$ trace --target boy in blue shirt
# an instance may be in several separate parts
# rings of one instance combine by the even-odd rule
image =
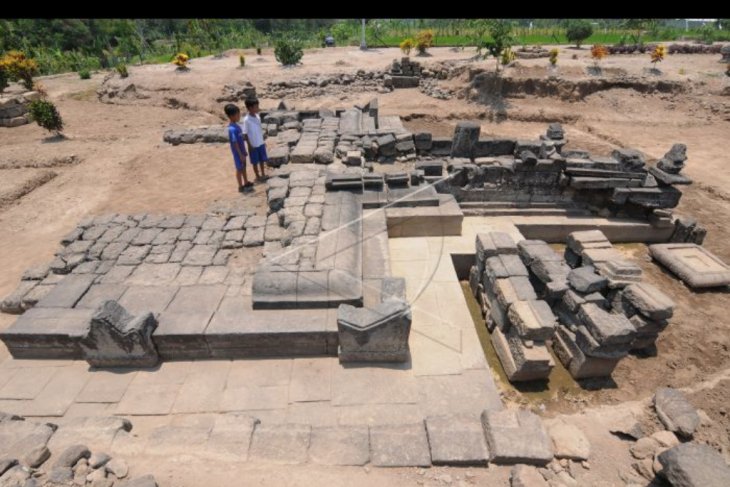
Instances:
[[[239,192],[248,192],[253,190],[253,184],[248,180],[245,167],[247,153],[245,148],[243,134],[241,128],[238,123],[241,118],[241,113],[239,108],[233,104],[229,104],[224,107],[224,113],[228,116],[230,123],[228,127],[228,132],[229,140],[236,170],[236,177],[239,188]]]

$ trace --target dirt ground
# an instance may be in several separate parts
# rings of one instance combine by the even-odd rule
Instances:
[[[254,206],[262,206],[265,196],[261,187],[252,195],[240,196],[236,191],[229,150],[225,144],[168,145],[161,140],[166,129],[222,123],[222,103],[215,102],[224,84],[249,81],[261,89],[268,82],[384,68],[401,53],[396,49],[377,49],[365,52],[355,48],[307,50],[301,66],[282,69],[269,51],[259,56],[246,50],[247,66],[239,70],[237,51],[221,59],[205,58],[192,60],[190,73],[177,74],[172,65],[130,66],[130,82],[160,95],[123,104],[101,104],[95,95],[106,74],[95,74],[91,80],[80,80],[76,74],[59,75],[40,79],[65,120],[67,140],[51,140],[36,124],[0,129],[0,284],[0,296],[12,291],[26,268],[49,261],[58,247],[58,241],[84,217],[108,212],[157,213],[205,211],[214,201],[250,197]],[[689,159],[684,173],[696,182],[685,190],[677,212],[696,217],[708,230],[705,247],[730,263],[730,171],[727,166],[727,138],[730,133],[730,96],[730,82],[717,55],[669,55],[661,66],[661,79],[682,82],[685,93],[646,95],[630,89],[603,90],[575,103],[553,98],[509,98],[506,104],[507,120],[491,123],[490,108],[459,98],[438,101],[413,88],[385,94],[355,91],[317,97],[289,98],[285,101],[299,109],[349,107],[379,96],[381,114],[400,114],[412,130],[428,130],[439,136],[450,136],[458,119],[478,120],[485,134],[535,139],[551,121],[563,121],[570,146],[605,154],[620,146],[637,148],[656,161],[677,141],[687,144]],[[730,304],[727,290],[696,293],[649,260],[646,246],[638,245],[629,249],[648,277],[678,303],[673,320],[658,340],[656,357],[629,357],[621,362],[613,375],[615,387],[587,393],[587,401],[561,403],[559,411],[577,411],[589,404],[611,404],[650,397],[658,386],[689,387],[730,369],[730,326],[725,315]],[[723,380],[690,396],[692,401],[722,428],[706,439],[728,449],[730,380]],[[605,76],[630,76],[653,80],[657,77],[647,74],[649,55],[613,55],[603,61]],[[561,46],[558,75],[571,80],[587,78],[585,68],[591,64],[588,49],[576,50]],[[445,61],[467,64],[475,51],[435,48],[430,57],[416,58],[425,65]],[[521,60],[506,72],[514,76],[547,78],[547,59]],[[465,87],[467,74],[441,83],[452,88]],[[360,486],[385,474],[372,472],[356,476]],[[412,472],[394,483],[418,484],[418,473]],[[190,109],[168,107],[162,100],[173,97]],[[263,110],[273,109],[280,100],[261,99]],[[494,60],[472,62],[471,66],[493,69]],[[0,329],[9,325],[15,317],[0,314]],[[317,473],[308,475],[316,483]]]

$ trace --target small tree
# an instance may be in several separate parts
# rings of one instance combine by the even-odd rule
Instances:
[[[608,51],[606,47],[601,44],[595,44],[591,49],[591,56],[594,62],[594,67],[598,72],[600,69],[599,62],[608,55]]]
[[[9,51],[0,61],[0,69],[6,72],[10,80],[16,81],[20,81],[26,89],[31,90],[33,86],[33,76],[38,73],[38,63],[33,59],[27,58],[23,52],[19,51]]]
[[[414,46],[414,42],[412,38],[406,38],[401,42],[399,46],[402,52],[407,56],[409,55],[411,51]]]
[[[557,64],[559,52],[558,48],[554,48],[549,51],[549,61],[551,66],[556,66]]]
[[[122,78],[126,78],[129,76],[128,69],[126,65],[126,64],[121,63],[116,66],[116,70],[120,76]]]
[[[91,78],[91,73],[89,69],[87,68],[83,68],[78,71],[81,80],[87,80]]]
[[[298,64],[303,56],[303,51],[300,42],[293,38],[284,37],[278,40],[276,43],[274,52],[276,60],[285,66]]]
[[[246,63],[245,57],[246,56],[242,54],[240,55],[239,56],[239,65],[241,68],[245,67],[245,61]]]
[[[31,102],[28,106],[29,113],[32,119],[40,126],[51,132],[55,132],[56,136],[62,136],[61,132],[63,129],[63,121],[58,111],[53,103],[45,99],[38,99]]]
[[[566,36],[569,41],[576,44],[576,48],[580,48],[582,43],[593,34],[593,28],[590,22],[583,20],[570,21],[567,27]]]
[[[173,58],[172,63],[177,66],[177,70],[182,71],[186,71],[190,69],[187,65],[189,60],[189,56],[183,52],[179,53]]]
[[[656,70],[656,63],[663,61],[666,54],[666,47],[662,44],[658,44],[650,54],[651,62],[653,66],[652,69]]]
[[[488,31],[492,40],[487,42],[484,45],[491,55],[495,56],[496,62],[496,71],[499,72],[499,68],[502,52],[506,49],[510,48],[514,43],[514,39],[511,33],[512,31],[512,25],[510,21],[496,19],[488,21]]]
[[[429,30],[423,30],[418,33],[415,39],[415,46],[420,55],[426,54],[428,48],[432,47],[433,43],[433,31]]]

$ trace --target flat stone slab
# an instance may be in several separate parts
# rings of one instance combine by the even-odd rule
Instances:
[[[553,449],[552,442],[539,417],[530,411],[519,409],[520,410],[484,411],[481,417],[482,425],[487,442],[490,455],[490,461],[499,464],[512,464],[521,463],[539,465],[545,465],[553,459]]]
[[[681,392],[672,388],[661,388],[656,391],[654,398],[654,405],[657,415],[666,428],[686,438],[692,437],[700,422],[700,418],[696,410]]]
[[[92,274],[86,275],[80,275],[69,275],[65,277],[43,298],[35,306],[39,308],[73,308],[87,291],[97,276]]]
[[[691,487],[725,487],[730,485],[730,468],[719,453],[707,445],[692,443],[684,443],[665,451],[658,455],[658,459],[662,466],[662,475],[667,478],[672,486]]]
[[[423,422],[411,424],[383,426],[371,426],[370,433],[371,461],[373,465],[381,467],[403,467],[414,466],[427,467],[431,465],[431,458],[426,430]]]
[[[556,458],[565,458],[572,459],[577,461],[588,460],[590,453],[590,444],[581,430],[574,425],[561,420],[555,420],[548,423],[548,430],[552,439]]]
[[[701,288],[725,286],[730,284],[730,268],[716,256],[704,248],[695,244],[685,243],[671,243],[650,245],[649,250],[652,257],[670,270],[691,288]]]
[[[259,461],[283,464],[299,464],[307,462],[308,450],[310,444],[311,426],[305,425],[281,424],[277,425],[258,425],[254,431],[249,454],[249,459],[253,461]]]
[[[341,426],[339,427],[320,427],[312,429],[309,456],[310,461],[319,464],[328,465],[361,466],[367,464],[370,458],[369,443],[369,429],[365,426]]]
[[[479,420],[476,416],[458,415],[450,415],[448,416],[438,416],[426,418],[426,426],[431,453],[431,457],[433,465],[479,465],[483,466],[487,464],[489,456],[483,431]]]

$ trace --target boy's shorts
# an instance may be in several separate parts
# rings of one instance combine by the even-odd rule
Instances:
[[[268,161],[265,144],[255,148],[251,148],[250,153],[250,159],[252,164],[255,165]]]
[[[241,171],[245,168],[245,163],[241,161],[238,155],[233,155],[234,160],[234,164],[237,171]]]

